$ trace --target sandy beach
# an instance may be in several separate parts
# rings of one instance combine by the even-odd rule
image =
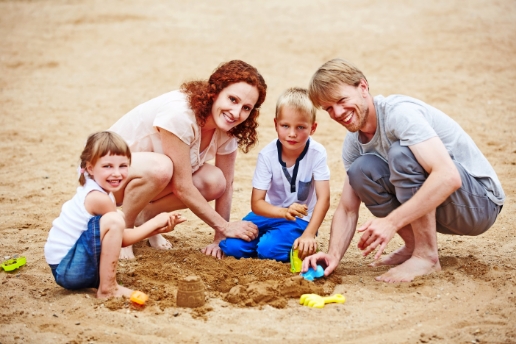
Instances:
[[[516,193],[516,4],[515,0],[428,1],[256,1],[170,1],[0,0],[0,261],[17,256],[26,256],[26,265],[10,273],[0,270],[0,343],[291,343],[516,343],[516,206],[514,200]],[[146,292],[151,298],[145,307],[137,307],[124,299],[96,300],[94,290],[67,291],[56,284],[42,252],[53,219],[59,215],[62,204],[73,196],[77,187],[76,165],[88,134],[107,129],[120,117],[144,101],[178,88],[183,81],[207,78],[220,63],[237,58],[256,66],[268,83],[268,93],[260,115],[259,142],[248,154],[238,153],[231,218],[237,221],[250,211],[251,180],[259,150],[276,137],[273,124],[275,101],[282,91],[291,86],[305,87],[318,66],[335,57],[349,59],[366,74],[373,95],[405,94],[422,100],[447,113],[469,133],[496,171],[508,198],[494,227],[479,237],[437,236],[442,271],[402,284],[384,284],[373,279],[389,268],[368,266],[373,257],[363,257],[357,248],[358,234],[334,274],[311,283],[297,278],[283,262],[227,258],[218,261],[199,252],[212,241],[213,231],[188,210],[180,212],[189,219],[165,237],[174,245],[170,251],[155,250],[145,241],[134,246],[136,259],[119,263],[118,279],[123,285]],[[331,175],[331,206],[317,238],[322,251],[328,248],[330,224],[344,181],[344,169],[340,155],[346,131],[320,110],[315,139],[326,147]],[[206,289],[206,304],[198,309],[176,307],[178,282],[190,275],[200,276]],[[345,304],[327,304],[322,310],[299,305],[299,297],[306,293],[329,295],[340,293],[346,297]],[[362,204],[359,225],[373,216]],[[402,244],[397,237],[386,247],[389,254]]]

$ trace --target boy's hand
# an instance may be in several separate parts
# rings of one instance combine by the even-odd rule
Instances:
[[[318,246],[316,241],[315,238],[311,237],[306,237],[302,236],[296,239],[293,245],[293,249],[298,249],[298,255],[300,259],[304,259],[304,258],[317,252],[317,248]]]
[[[285,212],[284,211],[283,217],[287,219],[288,220],[295,220],[296,217],[302,218],[308,214],[307,209],[308,211],[308,207],[304,204],[293,203],[293,204],[288,207],[289,208],[284,208]]]
[[[176,225],[186,221],[186,218],[182,217],[180,213],[169,212],[171,213],[161,213],[154,217],[154,219],[157,223],[157,229],[155,230],[155,234],[162,233],[166,233],[172,231]]]

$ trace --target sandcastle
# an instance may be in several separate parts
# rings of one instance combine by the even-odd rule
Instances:
[[[203,283],[201,279],[197,276],[189,276],[178,282],[179,283],[177,295],[177,299],[176,303],[178,307],[185,307],[194,308],[203,306],[205,303],[205,288]]]

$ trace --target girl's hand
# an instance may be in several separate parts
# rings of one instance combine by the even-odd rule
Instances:
[[[308,211],[308,207],[304,204],[293,203],[293,204],[288,207],[289,208],[284,208],[284,212],[283,217],[287,219],[288,220],[295,220],[296,217],[302,218],[308,214],[307,209]]]
[[[298,255],[300,259],[304,259],[306,257],[316,253],[317,251],[318,246],[316,241],[314,237],[304,237],[304,235],[302,235],[302,236],[296,239],[293,245],[293,249],[298,249]]]
[[[157,223],[157,229],[155,230],[155,234],[162,233],[166,233],[172,231],[175,227],[175,225],[179,224],[186,221],[186,218],[182,217],[181,214],[171,212],[169,213],[161,213],[153,218]]]

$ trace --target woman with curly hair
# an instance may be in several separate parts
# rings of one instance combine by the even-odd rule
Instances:
[[[253,223],[245,221],[229,222],[233,188],[234,170],[238,147],[246,154],[257,141],[257,132],[259,108],[265,99],[267,85],[257,69],[242,61],[234,60],[222,64],[215,70],[208,80],[190,81],[182,84],[180,90],[170,92],[143,103],[125,115],[109,129],[121,135],[129,145],[133,155],[131,168],[125,186],[115,194],[117,204],[122,206],[127,226],[133,227],[162,212],[188,208],[215,231],[214,242],[202,250],[206,254],[219,258],[223,256],[218,244],[223,238],[239,238],[250,241],[256,238],[258,231]],[[150,246],[161,249],[171,249],[171,244],[159,234],[149,238]],[[132,247],[122,248],[120,259],[134,259]],[[212,200],[216,200],[214,209],[208,204]],[[214,165],[205,162],[214,159]]]

